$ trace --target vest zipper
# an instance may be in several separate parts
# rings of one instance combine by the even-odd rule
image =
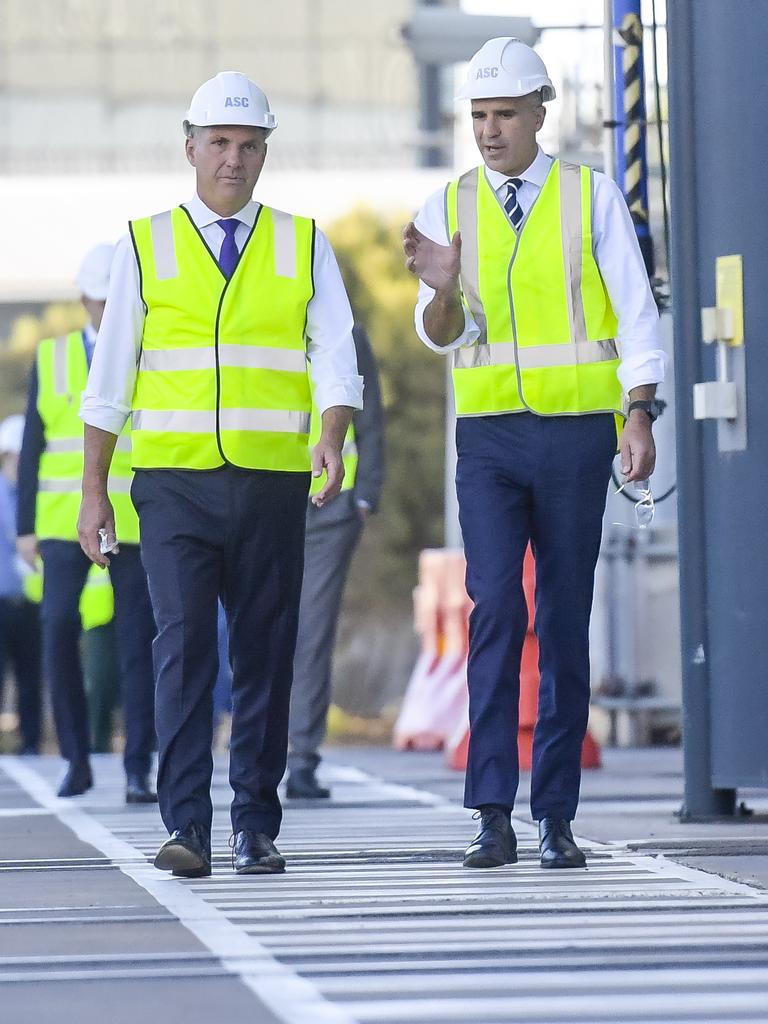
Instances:
[[[221,440],[220,417],[221,381],[219,350],[219,326],[224,299],[231,280],[237,271],[255,231],[263,208],[263,204],[259,204],[254,223],[244,244],[231,278],[226,279],[220,296],[215,319],[214,336],[215,371],[216,383],[216,439],[217,447],[225,465],[237,465],[229,460],[224,452]],[[221,269],[216,259],[186,207],[179,207],[184,211],[205,249],[221,274]]]
[[[214,337],[215,370],[216,388],[215,407],[216,439],[217,447],[225,465],[230,464],[224,452],[221,439],[220,422],[221,378],[219,351],[219,325],[224,300],[231,278],[226,281],[220,297],[215,320]]]
[[[511,281],[511,276],[514,262],[519,246],[522,232],[546,184],[546,180],[528,211],[521,222],[507,270],[507,280],[510,317],[512,329],[518,397],[526,410],[536,415],[552,415],[550,414],[541,414],[528,405],[523,394],[522,377],[519,362],[519,353],[518,338]],[[550,174],[559,161],[554,161],[550,169]]]
[[[522,377],[519,362],[519,349],[511,282],[511,276],[513,264],[518,248],[522,231],[543,189],[544,186],[521,223],[511,258],[508,265],[507,276],[508,293],[515,359],[515,367],[518,392],[518,396],[525,409],[535,415],[551,418],[555,416],[564,415],[561,413],[543,413],[531,407],[527,402],[523,394]],[[567,415],[592,415],[602,413],[618,414],[626,420],[626,415],[620,410],[610,409],[593,410],[588,413],[571,413]],[[553,162],[550,174],[555,166],[560,164],[559,160]],[[594,205],[592,201],[590,215]]]

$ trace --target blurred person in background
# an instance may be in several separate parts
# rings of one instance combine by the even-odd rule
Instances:
[[[358,369],[364,383],[364,408],[355,412],[343,448],[345,472],[341,495],[328,507],[317,507],[309,500],[307,508],[305,559],[290,711],[287,796],[292,799],[328,798],[331,792],[317,781],[316,772],[321,759],[318,751],[325,737],[327,716],[331,697],[331,669],[337,626],[345,584],[353,555],[368,517],[377,510],[384,476],[384,424],[377,363],[367,333],[357,324],[353,330]],[[313,414],[310,444],[320,435],[319,417]],[[309,494],[319,490],[319,481],[314,481]]]
[[[264,93],[244,74],[223,71],[197,89],[183,123],[187,159],[195,170],[196,194],[177,208],[130,222],[130,233],[118,244],[101,334],[80,412],[85,424],[85,470],[78,532],[84,552],[99,565],[109,562],[99,543],[99,530],[120,540],[106,483],[118,435],[131,414],[134,476],[132,494],[141,522],[141,547],[159,633],[155,641],[160,812],[170,835],[155,857],[155,867],[188,878],[211,874],[213,691],[217,673],[217,602],[220,597],[228,620],[233,699],[230,765],[233,867],[237,873],[282,873],[286,864],[275,845],[283,814],[277,790],[286,766],[289,703],[303,566],[307,494],[312,474],[326,477],[313,502],[322,507],[338,495],[343,479],[342,446],[354,408],[362,408],[362,383],[357,372],[349,303],[330,244],[311,219],[272,209],[251,198],[268,152],[266,139],[277,124]],[[322,424],[320,439],[310,452],[311,375]]]
[[[41,671],[39,607],[30,595],[26,580],[33,572],[19,557],[16,550],[16,527],[18,462],[24,428],[24,417],[18,413],[0,422],[0,707],[2,703],[4,678],[8,667],[12,669],[16,687],[16,701],[21,741],[20,754],[38,754],[41,734]]]
[[[464,866],[482,869],[516,861],[516,840],[510,819],[519,779],[517,744],[520,660],[528,619],[522,583],[523,558],[530,541],[536,564],[536,628],[540,649],[539,710],[533,745],[531,815],[539,824],[540,863],[545,868],[575,868],[586,864],[570,830],[579,797],[581,755],[590,700],[589,621],[606,496],[626,391],[629,412],[621,437],[621,469],[628,482],[650,477],[656,460],[651,426],[659,411],[654,392],[664,376],[665,357],[658,340],[658,316],[629,211],[616,183],[593,169],[553,159],[540,149],[536,139],[555,91],[541,58],[522,41],[505,36],[487,42],[473,57],[459,98],[470,100],[475,139],[484,162],[432,196],[404,233],[407,266],[420,280],[415,326],[423,342],[436,352],[451,353],[457,417],[457,495],[467,563],[467,590],[472,599],[468,667],[471,729],[464,805],[478,810],[479,830],[466,852]]]
[[[87,253],[76,278],[89,319],[84,331],[41,341],[30,379],[26,420],[19,466],[18,551],[33,568],[39,552],[44,566],[42,617],[44,674],[50,687],[59,748],[68,765],[57,795],[71,798],[92,788],[88,713],[80,654],[80,599],[91,565],[76,539],[83,467],[83,427],[78,415],[80,396],[85,386],[103,314],[114,247],[102,244]],[[126,803],[143,803],[157,800],[149,779],[155,740],[153,721],[154,689],[151,646],[155,630],[144,571],[140,560],[138,520],[130,500],[130,436],[127,431],[121,436],[109,483],[120,526],[121,547],[112,561],[110,575],[114,591],[125,722]]]

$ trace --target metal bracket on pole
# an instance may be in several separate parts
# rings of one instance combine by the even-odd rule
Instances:
[[[742,258],[739,254],[716,258],[717,306],[702,308],[701,313],[702,337],[705,344],[716,344],[716,380],[693,384],[693,415],[696,420],[715,419],[718,425],[718,450],[722,452],[744,450],[747,444],[746,395],[746,369],[744,349],[743,284]]]

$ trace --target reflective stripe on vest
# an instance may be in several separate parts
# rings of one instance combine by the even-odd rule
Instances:
[[[79,417],[80,398],[87,382],[88,370],[82,335],[77,331],[66,336],[41,342],[37,354],[38,392],[37,406],[43,425],[45,447],[40,458],[36,507],[35,532],[39,538],[77,541],[77,520],[81,499],[83,464],[83,423]],[[132,474],[130,466],[131,449],[127,424],[125,432],[118,437],[110,471],[108,489],[115,513],[117,537],[125,543],[139,543],[139,529],[137,516],[129,496]]]
[[[82,628],[86,630],[107,624],[114,616],[114,595],[108,571],[92,563],[79,602],[79,610]],[[23,581],[24,594],[27,600],[37,603],[41,603],[44,584],[44,569],[40,560],[38,569],[24,574]]]
[[[620,412],[623,398],[617,376],[616,318],[592,251],[592,182],[589,168],[555,160],[537,199],[515,232],[503,207],[480,167],[451,183],[446,190],[446,210],[449,235],[460,229],[462,238],[461,283],[464,300],[481,332],[475,343],[454,352],[453,371],[457,415],[478,415],[528,410],[544,415],[580,414],[601,411]]]
[[[308,472],[310,467],[308,444],[311,404],[305,341],[306,309],[313,294],[312,261],[314,225],[311,220],[261,207],[232,277],[227,281],[185,209],[179,208],[130,224],[141,275],[142,297],[147,309],[132,410],[133,467],[207,469],[229,463],[245,468]]]

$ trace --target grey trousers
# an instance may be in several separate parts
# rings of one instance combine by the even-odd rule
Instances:
[[[344,492],[326,508],[319,510],[310,504],[307,513],[304,571],[290,708],[288,769],[316,768],[320,761],[318,750],[326,735],[326,721],[331,692],[331,666],[338,618],[345,584],[352,556],[359,540],[363,527],[350,492]]]

